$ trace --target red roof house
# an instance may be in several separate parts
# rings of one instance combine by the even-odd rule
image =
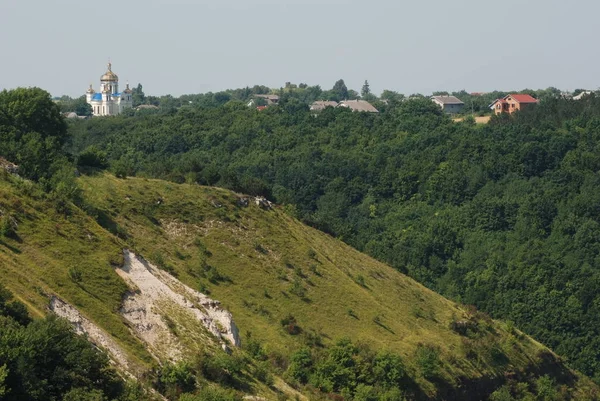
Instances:
[[[518,110],[522,110],[537,104],[538,100],[529,95],[525,94],[510,94],[501,99],[498,99],[490,105],[490,109],[494,110],[495,114],[507,113],[511,114]]]

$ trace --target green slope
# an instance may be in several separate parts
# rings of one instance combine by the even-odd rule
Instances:
[[[333,238],[298,222],[279,208],[258,207],[252,199],[225,190],[136,178],[118,179],[109,175],[81,177],[85,212],[72,206],[67,214],[57,212],[55,205],[26,182],[6,177],[0,181],[0,211],[18,221],[17,236],[3,238],[0,247],[1,282],[41,315],[46,313],[47,294],[56,294],[77,307],[82,313],[112,334],[142,371],[152,364],[152,359],[116,312],[127,287],[113,271],[122,261],[122,249],[127,247],[173,274],[190,287],[208,293],[231,311],[246,344],[249,337],[261,343],[272,360],[286,360],[294,351],[307,344],[317,350],[329,346],[346,337],[357,343],[365,343],[375,350],[388,350],[401,355],[411,378],[418,388],[414,397],[437,399],[482,399],[511,378],[518,381],[530,381],[543,374],[550,374],[569,398],[586,399],[584,395],[596,390],[593,384],[566,368],[550,351],[508,325],[492,321],[482,314],[456,305],[389,267],[362,254]],[[435,378],[426,378],[420,358],[423,349],[432,349],[439,353],[440,369]],[[292,335],[280,321],[291,316],[295,319],[300,333]],[[261,389],[267,397],[275,395]]]

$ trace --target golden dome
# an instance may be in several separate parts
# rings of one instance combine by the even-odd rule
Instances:
[[[118,77],[111,69],[111,64],[109,61],[108,65],[108,69],[106,73],[101,77],[101,81],[118,81]]]

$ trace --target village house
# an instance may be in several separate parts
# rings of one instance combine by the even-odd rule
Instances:
[[[365,112],[378,113],[379,111],[373,106],[368,102],[364,100],[346,100],[339,103],[338,107],[345,107],[350,109],[355,112]]]
[[[335,101],[316,101],[312,103],[310,107],[310,111],[321,111],[325,109],[327,107],[334,107],[334,108],[338,106],[338,103]]]
[[[497,115],[504,113],[511,114],[519,110],[523,110],[538,104],[538,100],[529,95],[525,94],[510,94],[501,99],[498,99],[489,106],[495,113]]]
[[[465,104],[461,100],[454,96],[444,95],[446,96],[432,96],[431,100],[439,106],[445,113],[450,114],[456,114],[461,112]]]
[[[577,95],[572,97],[573,100],[580,100],[587,96],[590,96],[593,92],[589,90],[584,90]]]
[[[248,104],[248,107],[256,106],[258,102],[258,106],[262,106],[261,102],[257,101],[257,99],[263,99],[267,106],[278,104],[280,99],[278,95],[266,94],[258,94],[253,96],[253,97]]]

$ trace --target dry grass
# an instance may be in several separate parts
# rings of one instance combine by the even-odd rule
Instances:
[[[478,116],[474,117],[476,124],[486,124],[490,122],[491,116]],[[453,121],[456,122],[462,122],[464,119],[464,117],[459,117],[457,118],[453,118]]]

